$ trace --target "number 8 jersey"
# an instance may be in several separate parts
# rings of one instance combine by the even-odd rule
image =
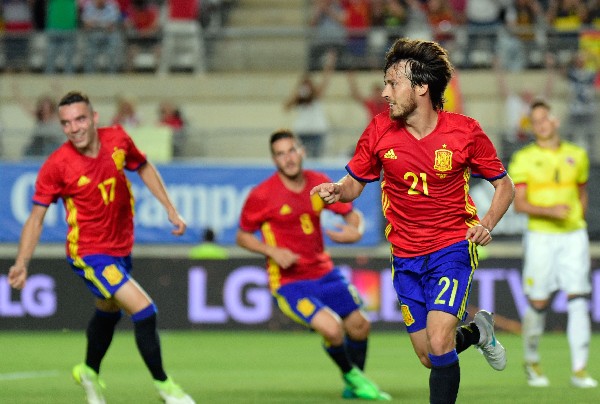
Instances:
[[[463,115],[441,111],[438,115],[437,126],[423,139],[416,139],[401,122],[391,120],[386,114],[379,114],[370,123],[359,140],[353,157],[346,167],[350,175],[362,182],[373,182],[379,180],[382,171],[382,210],[388,222],[385,233],[393,249],[393,255],[400,257],[415,257],[433,252],[465,239],[467,229],[478,223],[477,210],[469,194],[469,182],[471,175],[481,177],[491,181],[501,178],[507,174],[503,165],[497,156],[495,148],[476,120]]]
[[[279,268],[273,260],[267,259],[267,267],[271,290],[275,290],[280,286],[295,281],[320,278],[333,269],[333,263],[328,253],[324,251],[323,236],[320,221],[320,214],[323,209],[327,209],[341,215],[349,214],[352,210],[352,203],[338,203],[326,206],[318,195],[309,196],[310,190],[315,186],[324,182],[332,182],[329,178],[323,174],[305,169],[303,173],[306,180],[305,186],[301,192],[295,192],[286,188],[276,173],[257,186],[251,191],[242,209],[240,221],[240,228],[244,231],[253,233],[260,230],[265,243],[269,245],[288,249],[302,257],[288,269]]]
[[[146,157],[135,145],[132,140],[120,126],[98,128],[98,134],[101,145],[98,156],[94,158],[81,155],[70,142],[66,142],[53,153],[49,157],[41,168],[36,181],[33,203],[47,207],[62,197],[65,208],[68,231],[66,243],[67,255],[74,259],[92,254],[104,254],[114,256],[126,256],[131,253],[134,237],[133,221],[134,209],[134,201],[129,181],[125,174],[124,169],[132,171],[139,169],[146,161]]]

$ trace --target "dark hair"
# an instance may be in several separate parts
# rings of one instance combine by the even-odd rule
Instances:
[[[273,151],[273,147],[272,147],[274,143],[281,139],[291,139],[295,141],[296,143],[301,144],[300,140],[299,140],[291,130],[287,129],[280,129],[272,133],[272,134],[270,138],[270,148],[272,153]]]
[[[91,103],[88,96],[83,93],[76,91],[72,91],[63,96],[58,105],[59,107],[72,104],[81,102],[85,103],[89,106],[91,107]]]
[[[215,235],[214,231],[210,228],[206,228],[203,235],[203,240],[207,242],[214,242],[215,240]]]
[[[392,66],[402,60],[406,61],[407,65],[410,69],[410,77],[408,77],[411,82],[413,87],[419,85],[428,84],[430,99],[435,110],[441,110],[445,101],[443,97],[444,92],[451,78],[454,69],[448,57],[446,50],[437,43],[432,41],[415,40],[406,38],[399,38],[391,47],[386,54],[386,62],[384,70],[384,74]]]
[[[542,99],[535,99],[535,100],[531,102],[530,109],[530,111],[532,111],[537,108],[544,108],[548,110],[549,112],[551,109],[551,108],[547,101],[546,101]]]

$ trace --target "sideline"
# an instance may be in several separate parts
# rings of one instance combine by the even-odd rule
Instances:
[[[33,379],[51,377],[56,377],[60,375],[60,372],[57,370],[49,370],[45,371],[38,371],[20,372],[4,373],[0,373],[0,381],[8,381],[28,379]]]

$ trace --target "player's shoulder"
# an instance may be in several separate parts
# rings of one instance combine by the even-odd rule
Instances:
[[[97,129],[99,137],[104,141],[108,140],[117,141],[129,138],[129,136],[125,130],[119,125],[113,125],[111,126],[101,127]]]
[[[315,184],[317,184],[325,182],[331,182],[330,178],[324,173],[318,171],[307,169],[306,168],[303,172],[306,179],[308,183]]]
[[[445,124],[450,130],[454,131],[457,129],[463,130],[467,129],[468,132],[471,132],[474,127],[481,127],[479,123],[475,118],[462,114],[454,112],[445,111],[441,110],[439,114],[440,119],[443,119]]]

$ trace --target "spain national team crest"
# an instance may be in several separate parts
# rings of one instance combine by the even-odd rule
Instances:
[[[115,149],[112,155],[113,160],[115,163],[116,167],[119,171],[123,170],[125,163],[125,150],[121,149],[115,147]]]
[[[408,326],[412,325],[415,321],[413,316],[412,315],[408,306],[402,303],[401,307],[401,311],[405,325]]]
[[[442,172],[450,171],[452,168],[452,158],[453,154],[451,150],[446,149],[446,145],[444,144],[442,149],[435,150],[435,157],[434,170]]]

